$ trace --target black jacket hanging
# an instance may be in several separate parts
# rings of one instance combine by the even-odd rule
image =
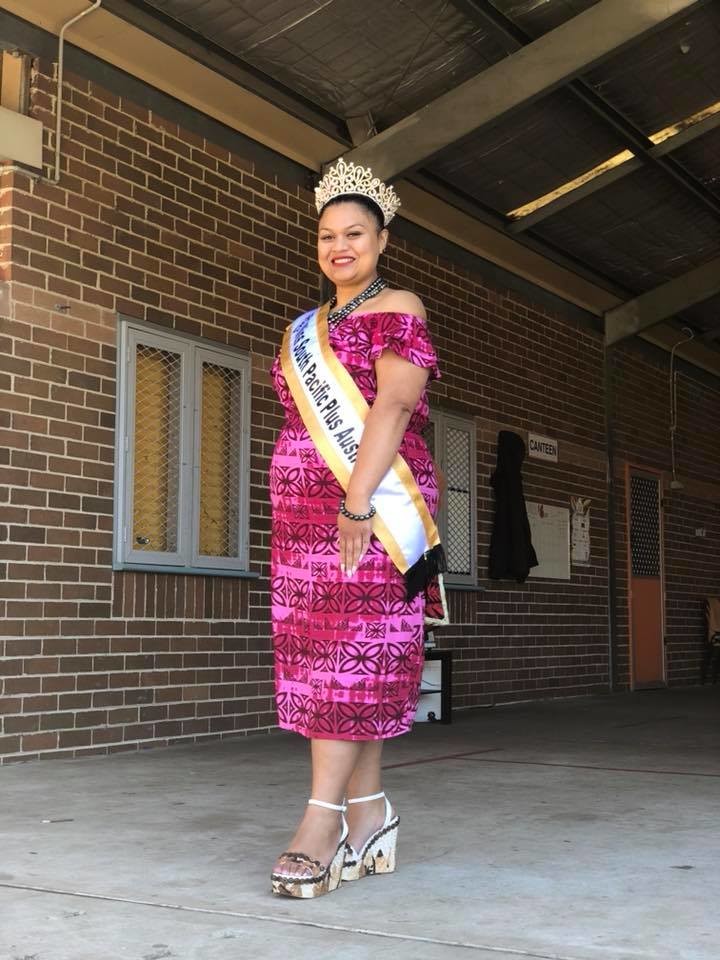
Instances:
[[[527,579],[530,569],[538,565],[537,557],[531,541],[531,534],[523,490],[521,470],[525,452],[525,445],[521,437],[511,431],[500,431],[498,437],[497,465],[490,478],[495,496],[495,514],[490,546],[488,575],[492,579],[513,579],[521,583]]]

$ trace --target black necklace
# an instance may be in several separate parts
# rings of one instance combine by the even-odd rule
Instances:
[[[337,296],[333,295],[329,302],[330,310],[327,320],[329,329],[332,330],[361,304],[376,295],[388,286],[387,282],[378,276],[367,288],[347,302],[344,306],[336,310],[334,309],[337,303]]]

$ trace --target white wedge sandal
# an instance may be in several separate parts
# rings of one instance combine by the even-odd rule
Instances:
[[[398,833],[400,819],[398,815],[394,815],[391,805],[383,791],[374,795],[346,800],[349,805],[385,798],[385,819],[383,824],[366,842],[360,851],[355,851],[350,842],[346,844],[347,854],[342,873],[342,881],[357,880],[366,876],[394,872],[396,865],[396,856]]]
[[[309,799],[308,804],[340,812],[342,816],[342,824],[340,840],[333,858],[327,866],[303,853],[288,851],[282,854],[281,859],[286,859],[303,867],[308,868],[313,872],[311,876],[301,875],[271,873],[272,890],[274,894],[299,898],[315,898],[331,892],[339,887],[343,878],[344,864],[348,856],[347,843],[348,827],[344,814],[347,808],[345,805],[338,805],[315,799]]]

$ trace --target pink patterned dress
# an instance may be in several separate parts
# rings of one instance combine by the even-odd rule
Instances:
[[[272,506],[271,589],[276,695],[279,725],[308,737],[362,741],[384,739],[408,732],[414,720],[423,663],[424,596],[406,602],[404,580],[375,536],[354,577],[343,576],[339,564],[337,518],[342,489],[311,441],[285,381],[278,357],[272,367],[272,378],[287,415],[275,446],[270,469],[270,489]],[[386,348],[439,377],[436,356],[423,320],[413,315],[387,312],[350,315],[331,332],[329,342],[371,406],[377,391],[374,362]],[[428,415],[427,397],[424,392],[408,424],[399,452],[407,462],[432,514],[436,513],[438,493],[432,460],[422,434]]]

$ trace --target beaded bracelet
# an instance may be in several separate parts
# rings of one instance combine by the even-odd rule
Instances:
[[[351,520],[360,522],[372,519],[377,513],[375,506],[371,503],[369,512],[365,514],[356,514],[349,511],[346,507],[345,499],[342,499],[339,507],[339,511],[342,515]]]

